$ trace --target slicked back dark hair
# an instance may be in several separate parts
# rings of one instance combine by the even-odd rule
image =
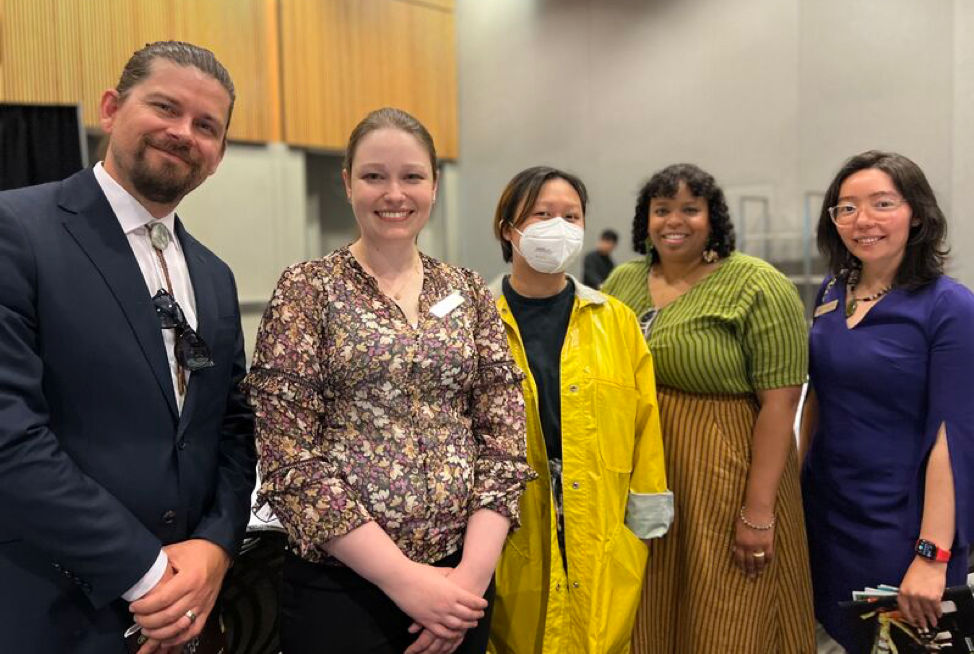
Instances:
[[[552,167],[538,166],[521,171],[512,178],[502,193],[495,212],[493,223],[495,237],[500,241],[504,261],[510,263],[513,258],[513,248],[511,242],[502,235],[505,227],[515,228],[524,222],[537,199],[544,184],[553,179],[562,179],[574,188],[580,199],[583,217],[586,210],[588,198],[587,190],[581,179],[576,176]]]
[[[121,74],[116,90],[123,101],[131,90],[150,75],[152,63],[157,59],[164,59],[181,66],[192,66],[215,79],[228,92],[230,103],[225,127],[228,131],[235,101],[235,88],[229,73],[210,50],[193,44],[179,41],[159,41],[147,44],[130,57]]]
[[[866,169],[877,169],[889,175],[896,189],[912,209],[912,221],[919,221],[919,225],[911,226],[904,256],[894,279],[894,286],[907,290],[916,290],[942,276],[949,249],[946,244],[947,221],[938,204],[931,186],[919,166],[899,153],[870,150],[854,156],[846,161],[836,175],[825,194],[817,227],[817,242],[819,250],[827,260],[830,271],[836,275],[859,264],[845,246],[827,210],[837,204],[843,182],[853,174]]]
[[[694,164],[683,163],[670,165],[654,174],[639,192],[632,225],[633,248],[637,253],[646,254],[650,205],[653,198],[672,198],[677,194],[681,181],[685,184],[693,196],[703,198],[707,201],[710,230],[710,235],[707,248],[716,251],[719,257],[724,258],[735,250],[736,240],[735,233],[724,194],[714,177]],[[652,262],[658,256],[654,250],[652,256]]]

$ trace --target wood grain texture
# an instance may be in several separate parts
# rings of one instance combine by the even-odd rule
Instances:
[[[281,141],[316,149],[341,150],[352,127],[371,109],[393,105],[412,113],[431,130],[441,156],[454,159],[458,155],[457,94],[454,0],[157,0],[0,0],[0,101],[63,104],[81,103],[85,126],[98,127],[100,99],[104,90],[115,86],[123,66],[133,52],[149,42],[165,39],[185,40],[211,49],[229,70],[238,94],[229,138],[244,141]]]
[[[454,158],[458,155],[456,59],[454,13],[402,0],[281,0],[282,55],[285,138],[289,143],[330,150],[341,150],[353,126],[371,110],[384,106],[395,106],[411,113],[426,125],[432,134],[441,157]]]
[[[275,140],[281,137],[277,45],[268,35],[277,34],[275,1],[271,0],[91,0],[0,0],[0,100],[7,102],[81,104],[85,126],[98,126],[99,104],[103,91],[114,86],[124,65],[133,52],[149,42],[166,39],[184,40],[211,49],[228,69],[235,83],[238,97],[230,133],[231,139],[252,141]]]

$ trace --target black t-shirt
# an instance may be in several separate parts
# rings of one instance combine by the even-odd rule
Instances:
[[[601,253],[596,250],[587,254],[584,259],[583,268],[583,284],[598,289],[614,268],[614,263],[610,256]]]
[[[549,459],[562,459],[560,396],[560,357],[575,298],[574,284],[569,278],[565,289],[553,296],[546,298],[528,298],[518,295],[509,284],[509,277],[504,277],[503,292],[520,332],[530,370],[537,388],[540,420]]]

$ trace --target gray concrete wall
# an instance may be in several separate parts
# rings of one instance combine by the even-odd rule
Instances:
[[[974,4],[968,0],[521,0],[457,0],[461,158],[443,166],[437,207],[419,243],[429,254],[471,267],[490,278],[506,269],[489,225],[500,191],[513,174],[529,165],[551,164],[580,174],[591,190],[587,240],[590,247],[601,229],[612,226],[624,236],[616,259],[630,259],[629,233],[636,190],[652,172],[674,161],[693,161],[714,173],[725,188],[738,226],[747,235],[763,229],[760,204],[739,202],[743,196],[767,197],[773,231],[801,232],[807,192],[822,191],[845,157],[873,146],[901,151],[922,165],[949,216],[953,255],[950,272],[974,286],[974,228],[967,216],[974,204],[974,53]],[[341,186],[339,156],[292,149],[284,145],[231,145],[217,174],[183,202],[179,212],[193,233],[230,263],[238,279],[249,350],[263,308],[283,268],[293,262],[321,255],[354,239],[357,230]],[[771,252],[776,259],[800,256],[800,242],[781,241]],[[748,251],[765,253],[753,242]]]
[[[759,205],[748,204],[740,215],[742,195],[759,195],[768,198],[773,231],[801,232],[807,192],[822,191],[845,157],[868,148],[896,149],[916,160],[925,170],[951,219],[955,262],[953,272],[974,283],[974,267],[961,264],[974,246],[956,208],[971,206],[974,190],[967,191],[974,167],[974,120],[972,112],[974,46],[966,36],[974,25],[974,8],[963,0],[511,0],[457,0],[461,142],[459,210],[465,225],[459,249],[462,261],[491,276],[505,269],[490,233],[490,218],[502,187],[516,171],[533,164],[551,164],[580,174],[591,190],[587,241],[591,246],[602,227],[613,227],[628,236],[636,189],[652,172],[672,162],[692,161],[713,172],[728,193],[731,209],[746,234],[762,229]],[[800,257],[800,239],[776,244],[774,258]],[[631,256],[626,237],[620,259]],[[808,202],[817,214],[819,199]]]
[[[251,352],[262,311],[282,271],[286,266],[309,257],[313,246],[309,238],[305,175],[305,157],[303,152],[290,149],[281,144],[261,145],[231,144],[217,172],[181,203],[178,213],[193,235],[227,262],[234,271],[240,297],[247,350]]]

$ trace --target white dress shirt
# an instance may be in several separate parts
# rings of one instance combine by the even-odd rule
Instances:
[[[183,311],[190,326],[196,331],[198,325],[194,293],[182,248],[175,234],[175,211],[157,220],[132,196],[106,172],[100,161],[94,168],[95,176],[118,220],[128,240],[145,280],[149,297],[153,296],[161,289],[166,289],[172,294]],[[173,288],[169,288],[156,251],[151,242],[147,225],[153,222],[159,222],[165,225],[172,236],[172,242],[163,252]],[[177,406],[180,412],[185,398],[178,393],[177,368],[174,350],[175,342],[175,330],[160,328],[165,343]],[[189,371],[184,371],[186,384],[189,380]]]
[[[158,290],[165,288],[172,294],[183,311],[187,321],[194,330],[198,328],[194,293],[184,255],[175,233],[175,211],[157,220],[104,169],[100,162],[94,166],[94,175],[115,214],[135,256],[145,281],[149,298],[154,296]],[[168,557],[161,549],[156,561],[146,574],[121,597],[130,603],[143,596],[157,584],[164,574],[168,565]],[[151,243],[147,225],[153,222],[162,222],[172,234],[172,241],[163,253],[173,288],[168,288],[166,278],[154,247]],[[166,349],[178,411],[182,410],[184,398],[178,391],[177,376],[180,372],[175,359],[175,334],[173,329],[161,329]],[[189,372],[183,371],[188,386]]]

